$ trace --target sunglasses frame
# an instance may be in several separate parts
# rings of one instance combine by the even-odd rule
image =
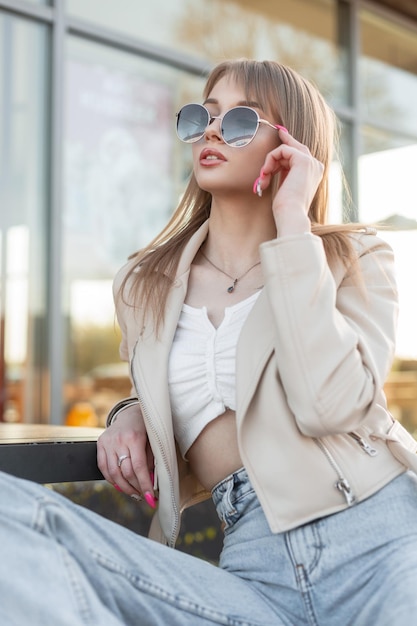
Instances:
[[[180,140],[185,143],[195,143],[203,138],[208,128],[213,121],[217,119],[221,121],[220,128],[221,137],[227,146],[238,148],[243,148],[250,144],[255,137],[261,123],[265,124],[274,129],[279,131],[280,127],[279,125],[275,125],[260,117],[257,111],[250,107],[243,105],[235,106],[230,109],[222,116],[212,116],[206,107],[199,103],[188,103],[182,107],[176,114],[177,121],[176,128],[177,135]],[[255,130],[252,137],[245,144],[239,145],[227,142],[224,136],[223,125],[224,120],[228,114],[237,109],[243,109],[248,110],[255,114],[257,122]],[[207,123],[202,133],[198,136],[189,140],[182,139],[178,132],[178,126],[180,119],[180,115],[184,108],[189,106],[196,106],[205,111],[207,115]]]

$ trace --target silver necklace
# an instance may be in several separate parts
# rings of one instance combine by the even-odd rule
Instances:
[[[260,265],[261,261],[259,261],[253,265],[248,269],[240,276],[235,278],[223,270],[212,262],[204,253],[200,248],[201,255],[208,261],[208,263],[211,265],[217,270],[232,280],[234,282],[227,289],[227,293],[232,293],[236,287],[237,283],[253,269],[257,266]]]

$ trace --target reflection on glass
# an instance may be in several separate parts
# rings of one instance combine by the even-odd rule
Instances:
[[[380,221],[395,213],[399,213],[406,217],[417,219],[417,188],[415,184],[415,165],[417,161],[417,143],[412,143],[397,135],[388,134],[370,127],[364,127],[362,134],[362,148],[359,163],[359,176],[360,206],[361,220]]]
[[[415,269],[417,265],[417,188],[415,184],[417,153],[417,144],[408,144],[403,140],[401,147],[399,137],[385,134],[366,127],[363,131],[363,142],[364,150],[359,162],[359,196],[361,222],[386,222],[386,230],[381,230],[379,234],[392,245],[396,258],[400,299],[400,316],[398,334],[397,355],[402,358],[417,359],[417,305],[415,295]]]
[[[330,196],[329,217],[329,223],[357,222],[358,218],[356,209],[352,203],[352,185],[354,165],[352,156],[351,125],[347,122],[343,123],[339,121],[339,136],[331,169],[329,191]]]
[[[341,166],[339,161],[333,161],[330,168],[329,183],[329,200],[328,223],[341,223],[343,220],[343,176]]]
[[[329,202],[328,223],[341,223],[349,221],[354,221],[350,213],[350,192],[348,182],[350,178],[348,166],[351,160],[349,152],[350,142],[346,130],[348,125],[340,123],[340,130],[338,140],[336,143],[334,157],[330,168],[329,185]]]
[[[0,239],[1,243],[0,278],[1,347],[0,352],[0,420],[37,422],[48,420],[48,384],[46,370],[46,290],[45,286],[46,266],[45,242],[46,226],[46,207],[45,150],[47,134],[45,121],[46,115],[45,97],[47,92],[45,59],[48,45],[48,33],[45,27],[9,16],[0,15],[0,84],[4,87],[0,102]]]
[[[201,79],[192,78],[179,71],[126,54],[70,39],[66,70],[65,171],[65,190],[63,224],[64,305],[67,322],[65,369],[65,414],[67,423],[103,423],[107,411],[113,403],[131,392],[127,365],[119,363],[118,349],[120,337],[115,328],[111,280],[130,254],[149,242],[165,223],[176,205],[189,169],[189,161],[183,160],[183,147],[175,138],[175,113],[182,103],[198,97],[201,91]]]
[[[385,20],[365,10],[361,15],[362,53],[360,60],[360,92],[362,107],[367,119],[381,123],[388,128],[395,128],[404,132],[417,134],[417,43],[415,32],[391,22]]]
[[[180,0],[173,2],[166,0],[157,0],[147,3],[134,0],[121,0],[117,3],[104,3],[100,0],[68,0],[68,10],[76,16],[127,35],[187,53],[205,60],[207,65],[217,63],[220,59],[242,57],[262,59],[269,58],[288,64],[315,82],[333,104],[346,101],[346,71],[339,71],[344,67],[343,52],[339,49],[340,29],[344,28],[343,20],[337,13],[337,3],[333,0],[281,0],[277,2],[258,2],[254,0],[211,0],[208,7],[206,0]]]

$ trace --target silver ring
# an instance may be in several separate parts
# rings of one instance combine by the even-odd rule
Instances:
[[[125,459],[130,458],[130,455],[126,454],[119,456],[118,459],[118,467],[120,468],[122,463]]]

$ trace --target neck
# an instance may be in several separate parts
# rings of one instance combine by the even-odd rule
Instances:
[[[209,229],[207,237],[202,247],[203,251],[213,262],[220,264],[222,268],[232,274],[237,274],[245,268],[259,260],[259,247],[262,242],[274,239],[277,235],[275,223],[270,208],[268,217],[264,212],[257,213],[256,207],[251,207],[249,211],[242,210],[234,204],[233,211],[228,211],[215,205],[212,209],[209,221]]]

